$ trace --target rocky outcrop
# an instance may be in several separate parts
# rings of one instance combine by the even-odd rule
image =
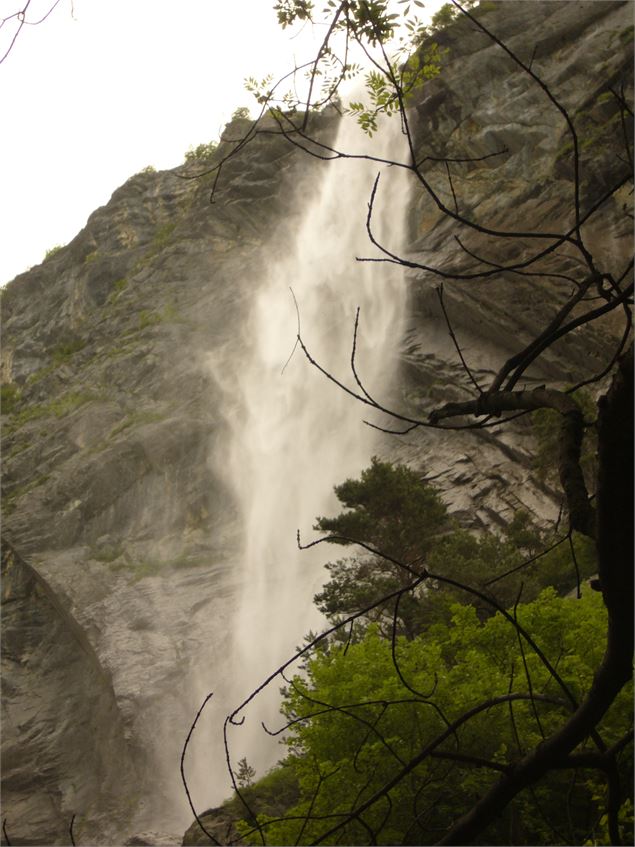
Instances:
[[[509,232],[561,232],[574,225],[572,138],[563,115],[541,87],[505,51],[465,18],[437,35],[438,42],[449,51],[442,73],[428,84],[413,116],[422,155],[477,159],[452,165],[452,184],[460,213],[479,225]],[[485,2],[477,17],[539,76],[570,116],[579,135],[582,215],[626,173],[620,109],[610,90],[632,92],[632,7],[623,2],[521,3],[505,11]],[[564,280],[548,277],[548,272],[576,275],[575,251],[567,248],[531,267],[544,273],[543,279],[504,272],[491,279],[447,284],[446,296],[454,324],[500,348],[513,350],[534,338],[547,323],[571,286]],[[503,266],[528,256],[532,247],[546,248],[548,241],[517,237],[499,238],[476,232],[445,217],[421,191],[412,216],[412,256],[419,262],[466,273],[487,268],[487,260]],[[628,191],[626,185],[623,192],[608,199],[601,211],[583,227],[584,238],[601,268],[622,269],[631,254],[632,232],[622,207]],[[588,373],[589,363],[603,363],[607,350],[607,326],[599,324],[550,348],[540,363],[548,377],[571,382]],[[424,169],[432,185],[450,208],[455,206],[444,164]],[[431,274],[421,274],[415,286],[419,309],[428,311],[436,298],[430,296]],[[480,262],[459,248],[454,237],[485,260]]]
[[[417,158],[444,157],[463,161],[450,162],[451,182],[443,162],[423,164],[424,175],[444,205],[482,227],[514,233],[565,232],[575,221],[572,142],[565,119],[541,86],[489,37],[461,15],[456,22],[433,37],[447,52],[440,75],[425,85],[409,116],[418,143]],[[612,90],[632,98],[632,5],[620,2],[522,2],[480,4],[475,15],[541,78],[569,114],[579,135],[582,215],[628,173],[619,104]],[[445,306],[469,366],[483,388],[508,358],[540,334],[568,297],[572,284],[561,275],[579,279],[580,258],[574,249],[564,247],[528,268],[535,276],[505,271],[487,279],[451,280],[423,270],[410,270],[411,320],[402,355],[406,368],[406,407],[412,415],[425,417],[433,407],[450,399],[467,399],[473,389],[448,333],[436,289],[443,281]],[[521,507],[540,519],[551,510],[556,492],[542,486],[531,472],[534,448],[530,427],[520,424],[472,433],[427,433],[388,448],[388,454],[417,464],[419,444],[426,443],[426,475],[444,490],[446,500],[460,517],[476,525],[504,520]],[[448,273],[470,274],[519,261],[550,242],[535,238],[488,236],[445,215],[425,192],[418,189],[412,206],[409,259]],[[523,381],[528,387],[555,380],[565,387],[602,371],[613,355],[622,326],[616,329],[615,316],[607,316],[553,344],[527,373]],[[624,206],[630,206],[626,184],[582,227],[583,236],[600,269],[621,275],[632,254],[632,224]]]
[[[110,677],[87,638],[86,632],[61,604],[47,582],[17,554],[5,540],[2,552],[2,606],[3,610],[2,665],[3,694],[2,707],[3,742],[2,757],[3,813],[7,821],[7,830],[13,844],[68,844],[71,821],[79,808],[83,811],[76,826],[86,841],[105,843],[117,835],[118,827],[112,824],[124,810],[134,810],[135,798],[129,793],[138,776]]]
[[[314,163],[292,153],[285,140],[262,136],[224,167],[213,206],[210,202],[211,178],[188,179],[210,164],[195,161],[174,172],[139,173],[122,186],[70,244],[8,285],[2,292],[3,358],[4,533],[27,571],[81,636],[102,678],[110,680],[110,707],[94,711],[84,704],[86,686],[56,675],[60,662],[77,665],[69,645],[61,640],[55,651],[40,651],[17,677],[12,666],[30,647],[31,592],[15,590],[2,626],[10,627],[8,664],[14,684],[3,686],[10,713],[33,697],[31,721],[4,723],[3,750],[3,810],[13,842],[67,844],[69,818],[74,812],[77,843],[120,843],[147,830],[181,829],[188,816],[177,766],[185,730],[196,710],[200,684],[190,677],[226,651],[237,578],[235,505],[211,458],[225,450],[227,410],[217,368],[226,347],[237,346],[238,329],[259,272],[263,246],[274,230],[283,233],[299,201],[293,189]],[[98,739],[120,734],[124,748],[100,744],[93,753],[103,761],[80,792],[75,785],[75,758],[91,735]],[[125,799],[113,814],[105,777],[104,792],[94,791],[105,767]],[[247,126],[242,120],[228,126],[218,155],[232,148]],[[76,714],[78,727],[64,720],[59,728],[45,715],[68,708]],[[315,119],[326,139],[335,123],[327,116]],[[25,775],[40,774],[32,785]]]
[[[210,205],[213,175],[183,179],[208,170],[209,162],[192,162],[175,171],[137,174],[121,187],[70,244],[9,284],[2,292],[2,345],[5,565],[3,631],[3,811],[12,843],[67,843],[69,819],[74,813],[77,843],[147,843],[148,832],[179,831],[175,824],[192,818],[182,798],[177,764],[184,733],[198,704],[185,696],[202,655],[210,665],[225,652],[238,576],[235,553],[238,528],[232,495],[218,471],[227,442],[228,390],[219,370],[228,356],[240,356],[240,329],[273,232],[283,244],[303,203],[302,180],[327,165],[304,155],[278,136],[263,133],[226,163]],[[571,219],[571,166],[563,123],[539,90],[480,33],[459,22],[438,37],[450,49],[441,76],[426,86],[412,117],[427,154],[479,157],[505,146],[500,158],[469,164],[452,174],[462,209],[493,225],[563,229]],[[484,20],[523,55],[551,83],[583,128],[585,197],[593,197],[621,166],[610,153],[616,132],[616,104],[604,96],[631,66],[630,6],[626,3],[519,2],[500,8],[485,2]],[[440,486],[453,512],[472,527],[504,522],[521,506],[541,519],[558,509],[554,493],[532,472],[532,429],[520,423],[514,430],[418,435],[384,441],[379,453],[414,465]],[[478,379],[484,379],[542,325],[561,300],[560,284],[513,276],[446,286],[446,305]],[[412,273],[410,319],[401,355],[404,379],[394,399],[411,413],[426,414],[433,404],[465,395],[464,374],[444,324],[430,273]],[[451,223],[420,195],[412,202],[410,255],[446,268],[465,266]],[[595,361],[599,369],[614,344],[610,322],[554,349],[529,378],[573,381]],[[617,198],[588,229],[589,240],[618,266],[632,245]],[[466,245],[497,263],[519,254],[522,238],[494,245],[466,236]],[[250,128],[239,120],[227,128],[218,157]],[[432,169],[430,177],[446,199],[452,197],[443,171]],[[315,117],[314,131],[330,138],[334,117]]]
[[[239,845],[243,843],[234,825],[236,814],[226,807],[220,807],[206,811],[200,815],[200,820],[208,834],[209,833],[221,844]],[[197,821],[194,821],[185,833],[181,843],[190,847],[196,845],[211,844],[210,840]]]

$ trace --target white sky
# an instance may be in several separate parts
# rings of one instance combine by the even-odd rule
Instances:
[[[315,40],[308,28],[296,39],[277,25],[273,0],[62,0],[41,25],[23,27],[8,57],[0,66],[0,285],[42,260],[47,249],[70,241],[84,225],[91,211],[108,201],[115,188],[148,164],[160,169],[178,166],[188,148],[217,138],[236,107],[244,104],[255,112],[254,100],[244,89],[245,76],[282,75],[292,68],[294,60],[306,59]],[[31,0],[26,20],[37,20],[48,11],[54,0]],[[25,0],[0,0],[0,19],[12,14],[25,6]],[[0,56],[4,55],[14,31],[14,20],[0,29]],[[445,0],[427,0],[426,13],[434,12]]]

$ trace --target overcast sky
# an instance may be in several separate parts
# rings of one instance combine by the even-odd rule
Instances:
[[[315,38],[308,28],[296,39],[278,27],[271,0],[61,0],[43,24],[23,27],[8,57],[0,66],[1,133],[0,206],[0,285],[42,260],[47,249],[71,241],[95,208],[106,203],[115,189],[130,176],[149,164],[159,169],[178,166],[188,148],[217,138],[237,105],[254,106],[253,98],[243,89],[245,76],[283,75],[294,63],[307,57]],[[26,19],[34,22],[49,10],[54,0],[31,0]],[[0,31],[0,56],[4,55],[13,34],[15,21],[8,21]],[[25,6],[24,0],[0,0],[0,17],[5,17]],[[425,11],[434,11],[444,0],[428,0]]]

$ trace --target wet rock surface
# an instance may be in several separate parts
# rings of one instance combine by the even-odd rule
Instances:
[[[73,640],[58,638],[55,650],[31,651],[32,591],[12,591],[12,576],[3,585],[10,594],[3,620],[9,672],[3,690],[8,716],[3,734],[3,810],[13,843],[67,844],[71,814],[78,843],[114,844],[161,831],[188,820],[178,762],[188,725],[208,687],[215,687],[214,658],[225,653],[237,586],[235,505],[218,469],[227,441],[228,412],[219,368],[226,345],[235,345],[270,234],[290,228],[299,202],[293,188],[314,163],[293,155],[284,139],[257,138],[246,153],[227,164],[212,207],[209,202],[212,180],[182,180],[206,165],[193,162],[175,172],[139,173],[115,192],[109,204],[95,212],[75,240],[39,266],[16,278],[3,292],[3,361],[4,534],[25,568],[83,639],[97,671],[109,682],[109,708],[92,709],[91,677],[76,669]],[[24,723],[13,717],[32,698],[32,716]],[[334,120],[324,118],[319,127],[327,139]],[[93,768],[81,791],[76,785],[88,767]],[[231,139],[242,127],[230,125],[224,136]],[[83,754],[94,736],[93,757]],[[76,716],[76,726],[64,717],[68,710]],[[34,652],[27,665],[20,656]]]
[[[421,169],[447,214],[423,191],[416,192],[410,218],[410,249],[405,258],[436,270],[409,270],[410,314],[401,354],[405,383],[401,411],[425,422],[430,411],[446,402],[474,397],[475,390],[449,334],[439,296],[440,285],[447,317],[475,381],[485,390],[504,363],[545,329],[570,293],[572,283],[558,274],[581,282],[578,256],[565,245],[530,267],[536,276],[503,270],[488,278],[451,279],[447,274],[472,275],[522,261],[550,244],[536,235],[569,231],[575,220],[572,143],[566,120],[544,91],[519,65],[473,23],[462,18],[434,37],[447,52],[440,75],[427,84],[409,119],[420,144],[417,156],[467,160],[448,163],[430,161]],[[622,85],[632,94],[632,8],[621,2],[518,2],[510,5],[487,3],[475,16],[544,81],[572,118],[579,138],[582,215],[626,175],[618,133],[620,110],[610,88]],[[556,495],[532,473],[533,438],[527,418],[515,424],[469,433],[421,431],[385,445],[385,455],[425,467],[426,476],[442,489],[450,509],[471,526],[496,525],[522,507],[539,521],[552,514]],[[610,315],[555,342],[524,375],[519,387],[534,387],[547,381],[567,387],[604,370],[619,341]],[[619,276],[627,266],[632,249],[631,225],[623,207],[624,197],[618,191],[581,229],[600,266]],[[470,223],[462,223],[451,217],[455,211]],[[478,227],[505,233],[494,237]]]
[[[85,630],[62,603],[50,585],[5,542],[2,554],[2,668],[3,690],[2,713],[3,738],[2,757],[3,811],[12,844],[68,844],[69,828],[77,809],[82,809],[82,838],[104,844],[117,837],[118,827],[111,824],[123,810],[133,811],[129,790],[138,777],[131,742],[122,720],[111,677],[87,638]]]
[[[282,139],[263,134],[225,166],[212,206],[209,201],[213,177],[184,181],[197,167],[132,176],[68,246],[10,283],[3,292],[2,409],[4,476],[2,806],[13,843],[66,844],[72,814],[78,843],[171,843],[172,822],[184,819],[178,764],[184,734],[199,704],[184,697],[203,655],[210,664],[208,683],[213,688],[213,657],[224,651],[239,579],[234,559],[239,529],[233,497],[220,472],[231,421],[231,398],[221,372],[227,355],[240,356],[240,329],[271,240],[287,243],[305,198],[300,186],[327,165],[302,154]],[[428,155],[480,157],[506,147],[504,155],[456,168],[453,184],[462,210],[493,227],[563,231],[571,222],[572,169],[565,124],[540,91],[481,34],[462,22],[439,36],[450,51],[442,75],[427,86],[411,117]],[[631,68],[629,3],[519,2],[488,11],[482,20],[529,61],[558,91],[591,140],[583,151],[585,197],[594,197],[619,176],[620,163],[610,153],[617,108],[601,96]],[[385,436],[376,452],[392,460],[409,462],[440,487],[452,512],[468,527],[497,526],[522,507],[541,521],[558,511],[557,497],[532,471],[532,429],[521,421],[512,428],[457,433],[420,430],[401,438]],[[481,384],[545,324],[564,297],[563,282],[512,275],[445,285],[445,302],[464,353]],[[468,396],[470,387],[442,317],[433,273],[410,273],[410,312],[400,354],[403,381],[389,399],[400,411],[423,417],[442,402]],[[476,264],[458,248],[454,235],[490,261],[509,262],[526,248],[522,238],[493,242],[453,226],[430,201],[419,196],[412,202],[409,256],[438,268],[464,270]],[[616,344],[610,321],[557,346],[526,378],[529,386],[550,378],[572,383],[595,362],[599,371]],[[631,249],[631,229],[614,199],[585,233],[597,252],[610,249],[617,268]],[[429,176],[446,203],[454,202],[445,171],[432,168]],[[221,154],[246,128],[236,121],[225,132]],[[324,117],[316,130],[329,137],[334,120]],[[547,269],[574,267],[564,254]],[[192,829],[184,843],[204,843]]]
[[[206,833],[196,820],[184,834],[181,844],[190,847],[194,845],[207,845],[211,843],[206,832],[211,834],[221,844],[239,845],[245,843],[241,839],[233,824],[233,814],[223,806],[205,811],[199,816]]]

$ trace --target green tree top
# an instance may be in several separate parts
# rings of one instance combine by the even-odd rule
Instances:
[[[395,649],[371,627],[360,642],[315,653],[303,676],[296,676],[285,694],[284,714],[290,723],[285,766],[296,772],[301,798],[283,817],[260,816],[268,844],[368,843],[369,826],[379,844],[434,844],[460,809],[469,808],[523,751],[533,747],[567,720],[570,707],[560,688],[536,653],[521,650],[516,630],[499,614],[480,622],[472,606],[453,606],[451,619],[413,640],[397,639]],[[556,843],[611,844],[601,814],[606,792],[605,777],[598,771],[581,770],[573,781],[570,772],[556,770],[504,811],[479,844],[554,844],[554,829],[567,839]],[[558,597],[553,589],[546,589],[535,602],[518,606],[518,621],[531,631],[574,695],[581,699],[590,686],[606,640],[606,610],[598,593],[587,591],[580,601]],[[631,690],[623,690],[598,728],[606,745],[612,745],[627,733],[631,724]],[[382,796],[364,811],[362,824],[353,812],[417,758],[421,761],[390,792],[390,802]],[[619,818],[624,839],[632,839],[630,805],[625,801]],[[260,834],[245,824],[242,829],[248,843],[260,843]],[[579,746],[577,753],[595,750],[590,740]],[[531,674],[534,696],[533,703],[525,674]],[[417,696],[403,684],[405,678],[414,690],[427,693]],[[325,833],[341,823],[343,827],[323,839]]]
[[[359,479],[349,479],[334,488],[336,495],[346,509],[336,517],[319,517],[314,528],[319,531],[363,542],[380,551],[405,563],[422,560],[438,539],[451,526],[446,507],[435,490],[421,480],[420,475],[406,466],[380,461],[377,457],[373,457],[369,468],[362,471]],[[347,544],[351,541],[342,540],[337,543]]]

